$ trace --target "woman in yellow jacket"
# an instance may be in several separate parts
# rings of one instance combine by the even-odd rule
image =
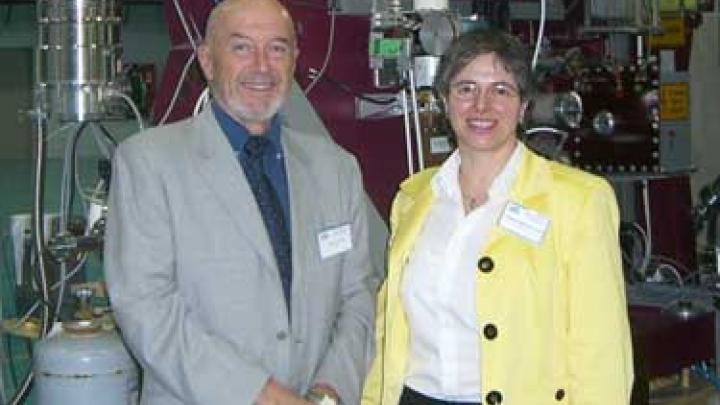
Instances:
[[[377,354],[364,388],[362,404],[403,405],[445,404],[532,405],[555,404],[590,405],[628,405],[633,377],[628,320],[618,241],[618,213],[613,191],[603,179],[541,158],[516,140],[516,128],[526,107],[531,85],[531,73],[526,50],[516,38],[494,29],[462,35],[450,47],[441,61],[435,84],[455,134],[458,148],[440,168],[423,171],[405,181],[393,203],[388,259],[388,275],[378,297]]]

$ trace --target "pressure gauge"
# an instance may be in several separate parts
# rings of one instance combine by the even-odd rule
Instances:
[[[582,119],[583,111],[582,100],[578,93],[571,91],[558,95],[555,105],[555,114],[561,122],[570,128],[579,128]]]
[[[610,111],[604,110],[600,110],[594,117],[592,122],[593,128],[598,135],[605,136],[609,136],[613,134],[615,129],[616,124],[614,115]]]
[[[435,56],[441,56],[443,54],[457,34],[456,24],[453,18],[447,12],[439,11],[422,12],[422,21],[419,32],[419,38],[423,49],[427,54]]]

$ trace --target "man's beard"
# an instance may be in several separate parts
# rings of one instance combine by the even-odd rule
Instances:
[[[287,95],[288,94],[276,94],[268,103],[264,108],[260,109],[249,105],[243,98],[239,98],[237,104],[232,106],[235,110],[238,117],[244,120],[257,122],[260,121],[266,121],[273,117],[280,109]],[[281,83],[271,74],[261,72],[257,72],[248,75],[240,79],[240,83],[237,84],[239,88],[243,87],[244,83],[251,83],[257,85],[270,85],[277,86]]]
[[[259,109],[248,106],[244,101],[240,101],[231,106],[235,112],[236,115],[243,120],[254,122],[266,121],[273,117],[280,109],[285,99],[285,96],[279,94],[272,99],[265,108]]]

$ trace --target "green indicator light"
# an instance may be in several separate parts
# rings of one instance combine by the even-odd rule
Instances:
[[[403,46],[403,39],[391,38],[383,38],[374,40],[371,47],[371,52],[372,56],[378,56],[386,58],[396,58],[402,56]]]

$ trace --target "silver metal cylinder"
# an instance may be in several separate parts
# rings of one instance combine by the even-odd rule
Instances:
[[[416,81],[416,86],[419,88],[432,88],[440,60],[440,56],[429,56],[426,55],[414,57],[413,69]]]
[[[115,84],[120,68],[121,47],[120,42],[120,0],[37,0],[38,34],[36,81],[39,91],[43,93],[41,107],[49,116],[68,121],[82,121],[100,119],[104,114],[103,97],[105,90]]]
[[[139,386],[138,381],[138,372],[134,362],[125,348],[117,332],[105,330],[89,321],[72,321],[63,324],[61,329],[35,344],[33,368],[36,377],[35,386],[36,404],[41,405],[133,405],[137,404]]]
[[[539,94],[534,98],[529,117],[529,124],[536,125],[556,126],[562,128],[578,128],[582,119],[583,110],[582,101],[579,95],[573,91],[557,93],[552,92]]]

